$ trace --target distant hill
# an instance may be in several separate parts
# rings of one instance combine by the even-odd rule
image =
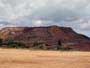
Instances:
[[[12,39],[12,40],[17,41],[23,42],[26,46],[30,47],[34,46],[34,44],[38,42],[39,43],[44,45],[44,48],[49,49],[53,49],[57,48],[58,45],[61,45],[62,48],[67,48],[67,47],[77,50],[86,51],[90,51],[90,38],[84,35],[76,33],[72,28],[68,27],[51,26],[50,26],[46,27],[7,27],[0,30],[0,37],[5,41]]]

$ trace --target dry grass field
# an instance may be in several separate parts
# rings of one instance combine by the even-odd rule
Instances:
[[[72,52],[68,51],[70,52],[60,51],[50,51],[36,50],[16,49],[0,49],[0,68],[90,68],[90,52],[80,52],[76,51],[76,52],[74,51]]]

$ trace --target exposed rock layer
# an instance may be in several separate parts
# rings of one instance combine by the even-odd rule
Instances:
[[[33,43],[37,41],[42,42],[46,45],[47,48],[49,48],[53,49],[57,47],[59,41],[60,42],[61,42],[63,48],[67,47],[71,47],[71,48],[79,50],[88,51],[90,50],[90,38],[87,37],[83,35],[79,34],[74,31],[69,27],[65,27],[53,26],[49,26],[47,27],[7,27],[0,30],[0,37],[4,39],[5,40],[12,39],[16,41],[20,41],[25,43],[27,47],[28,46],[33,46]]]

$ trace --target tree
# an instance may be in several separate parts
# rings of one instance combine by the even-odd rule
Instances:
[[[57,49],[61,49],[62,47],[61,41],[59,39],[58,42]]]
[[[3,39],[0,39],[0,45],[1,47],[3,43]]]

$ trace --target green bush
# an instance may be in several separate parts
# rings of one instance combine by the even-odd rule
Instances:
[[[24,48],[25,46],[25,44],[21,42],[17,42],[12,40],[9,40],[7,44],[7,47],[12,48]]]
[[[44,43],[43,42],[35,41],[33,47],[37,49],[46,49],[46,47]]]

